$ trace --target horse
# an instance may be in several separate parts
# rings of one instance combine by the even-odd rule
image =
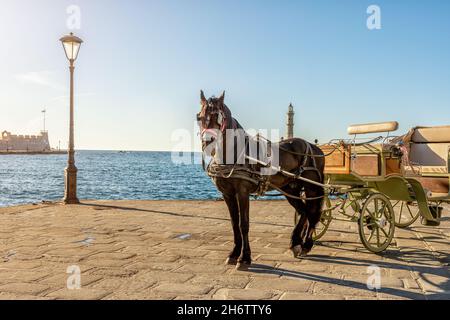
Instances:
[[[325,161],[323,152],[317,146],[299,138],[292,138],[276,142],[275,146],[278,150],[280,169],[292,173],[318,183],[313,183],[288,176],[278,172],[268,176],[265,191],[277,190],[283,193],[291,206],[295,208],[300,217],[292,232],[290,248],[295,258],[302,258],[310,252],[314,244],[312,236],[316,225],[320,220],[324,195],[324,190],[323,186]],[[252,262],[249,240],[249,224],[250,195],[255,194],[261,186],[250,179],[246,179],[231,174],[227,176],[214,176],[214,182],[217,188],[222,194],[230,215],[234,239],[234,246],[224,263],[234,266],[239,270],[245,270],[249,268]],[[201,89],[200,94],[200,101],[201,109],[197,116],[202,143],[202,151],[205,152],[214,140],[218,143],[218,138],[206,133],[213,131],[225,134],[227,130],[244,130],[236,119],[232,117],[231,110],[224,104],[225,90],[218,98],[214,97],[207,99]],[[220,143],[223,150],[227,151],[226,138],[222,138]],[[239,166],[246,168],[254,167],[254,165],[246,163]],[[237,158],[234,156],[234,165],[236,165]],[[212,156],[218,156],[214,152],[210,152]],[[260,162],[259,167],[265,167]]]

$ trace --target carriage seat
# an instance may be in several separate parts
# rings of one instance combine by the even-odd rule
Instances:
[[[425,179],[423,182],[425,188],[434,193],[449,193],[449,164],[450,142],[450,126],[435,126],[437,127],[416,128],[413,132],[409,144],[410,150],[409,155],[410,165],[404,165],[404,171],[405,175],[412,176],[421,176],[421,179]]]
[[[420,169],[423,174],[448,174],[449,165],[448,164],[449,160],[450,142],[450,126],[442,126],[440,127],[419,128],[415,129],[411,137],[409,158],[413,168],[408,168],[409,170],[416,169]]]
[[[399,125],[397,121],[393,121],[389,122],[373,123],[363,124],[353,125],[349,126],[347,130],[349,135],[364,134],[372,133],[387,132],[392,132],[397,130]]]

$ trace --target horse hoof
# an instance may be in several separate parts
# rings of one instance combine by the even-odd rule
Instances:
[[[307,256],[311,251],[311,249],[307,249],[303,248],[301,253],[300,255],[302,258]]]
[[[291,248],[291,249],[293,253],[294,257],[294,258],[298,258],[302,253],[302,249],[301,245],[297,245]]]
[[[244,262],[238,262],[236,266],[236,270],[243,271],[247,271],[249,268],[251,264],[252,263]]]
[[[238,263],[238,259],[236,258],[228,257],[225,262],[225,264],[230,265],[236,265]]]

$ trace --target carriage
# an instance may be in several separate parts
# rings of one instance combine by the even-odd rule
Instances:
[[[325,234],[332,221],[344,219],[358,223],[359,235],[362,243],[370,251],[376,253],[384,251],[390,244],[394,236],[395,227],[404,228],[412,224],[419,218],[423,225],[438,226],[443,210],[442,204],[450,201],[449,185],[450,177],[450,126],[428,127],[415,127],[403,136],[394,136],[390,134],[398,129],[397,121],[350,126],[347,131],[354,138],[345,140],[335,140],[319,146],[325,155],[325,186],[326,193],[321,218],[315,230],[314,239],[318,240]],[[383,134],[375,138],[366,137],[373,134]],[[298,213],[295,216],[297,222]]]

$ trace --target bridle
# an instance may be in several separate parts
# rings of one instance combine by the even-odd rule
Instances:
[[[227,119],[224,112],[222,108],[215,106],[212,97],[207,101],[207,105],[204,108],[205,111],[202,110],[201,112],[197,114],[197,119],[200,123],[201,130],[200,134],[202,139],[204,134],[208,132],[214,134],[212,135],[217,135],[216,129],[208,128],[214,115],[217,123],[220,127],[220,131],[223,133],[225,131],[227,124]]]

